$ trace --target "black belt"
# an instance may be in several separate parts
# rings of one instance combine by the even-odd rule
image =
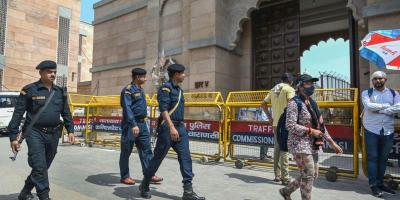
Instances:
[[[46,127],[34,126],[34,130],[35,129],[42,132],[46,134],[54,134],[57,130],[58,132],[61,125],[59,125],[55,127]]]
[[[144,123],[146,118],[142,118],[138,119],[135,118],[135,121],[139,123]]]
[[[176,121],[172,120],[172,123],[176,126],[182,125],[183,123],[183,121]]]

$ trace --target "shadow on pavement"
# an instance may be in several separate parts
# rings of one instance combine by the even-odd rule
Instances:
[[[0,200],[17,200],[18,198],[19,193],[15,193],[15,194],[4,195],[0,195]]]
[[[355,179],[353,180],[341,177],[335,182],[329,182],[325,180],[325,175],[321,174],[319,178],[314,182],[314,187],[322,189],[332,190],[345,191],[353,191],[356,193],[365,195],[369,195],[371,194],[370,189],[367,182],[361,181],[363,180]],[[384,193],[384,195],[382,199],[392,200],[397,199],[395,200],[400,199],[400,195],[398,189],[396,195],[391,195]]]
[[[141,199],[140,194],[138,187],[139,186],[131,186],[129,187],[119,187],[115,188],[113,193],[114,195],[124,199],[130,200]],[[164,199],[175,200],[179,200],[182,198],[177,196],[167,194],[165,193],[156,191],[154,187],[150,187],[150,192],[153,197],[158,197]]]
[[[100,174],[88,176],[85,181],[89,182],[90,183],[98,185],[103,186],[113,187],[120,183],[120,177],[119,173],[103,173],[105,174]]]
[[[274,181],[262,177],[252,176],[241,174],[235,173],[232,173],[228,174],[224,174],[230,178],[234,178],[242,181],[246,183],[266,183],[273,184],[277,185],[279,183],[273,182]]]

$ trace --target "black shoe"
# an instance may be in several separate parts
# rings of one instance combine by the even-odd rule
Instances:
[[[51,200],[51,198],[49,196],[49,191],[45,191],[41,193],[37,193],[37,195],[39,199],[40,200]]]
[[[18,200],[33,200],[34,198],[34,196],[30,193],[24,193],[26,194],[21,193],[20,195],[19,193]]]
[[[196,194],[193,190],[192,185],[191,183],[188,183],[183,186],[184,192],[182,198],[182,200],[205,200],[205,197],[201,197]]]
[[[380,190],[377,186],[373,186],[372,188],[371,186],[371,189],[373,196],[380,197],[384,196],[383,195],[383,192],[381,191]]]
[[[190,192],[184,192],[182,198],[182,200],[205,200],[205,197],[201,197],[196,194],[196,193],[192,191]]]
[[[389,188],[385,186],[379,186],[378,188],[382,191],[390,194],[394,195],[397,193],[393,190],[392,190]]]
[[[147,181],[143,180],[139,187],[140,195],[141,197],[146,199],[150,199],[151,197],[149,186],[149,181]]]

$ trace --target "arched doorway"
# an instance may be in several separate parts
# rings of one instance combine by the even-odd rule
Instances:
[[[352,39],[356,33],[351,28],[351,22],[354,21],[350,9],[346,7],[347,0],[316,1],[310,0],[289,0],[287,1],[262,1],[257,8],[251,13],[252,41],[252,89],[270,89],[278,82],[282,73],[289,72],[296,75],[301,73],[300,57],[304,51],[322,40],[326,41],[330,38],[342,38],[349,41],[350,46],[347,51],[350,58],[354,59],[354,53],[349,49],[353,49],[355,40]],[[354,72],[356,65],[351,60],[349,77],[353,78]],[[349,81],[353,83],[354,79]],[[324,69],[319,70],[324,72]]]
[[[272,88],[275,83],[280,80],[281,75],[286,72],[290,72],[296,74],[300,72],[299,51],[300,53],[300,13],[299,0],[282,3],[273,3],[269,2],[261,3],[259,9],[253,12],[251,18],[252,22],[253,54],[253,89],[259,90],[260,89]]]

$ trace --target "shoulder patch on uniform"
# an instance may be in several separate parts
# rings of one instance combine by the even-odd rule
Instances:
[[[35,100],[43,100],[47,98],[44,96],[33,96],[32,99]]]
[[[163,87],[162,90],[165,91],[169,92],[170,94],[171,90],[169,88],[165,87]]]
[[[23,87],[23,91],[24,89],[25,91],[29,89],[30,88],[34,87],[35,85],[35,83],[30,83],[32,84],[29,84]]]
[[[125,87],[125,88],[129,90],[131,88],[131,84],[130,84]]]

